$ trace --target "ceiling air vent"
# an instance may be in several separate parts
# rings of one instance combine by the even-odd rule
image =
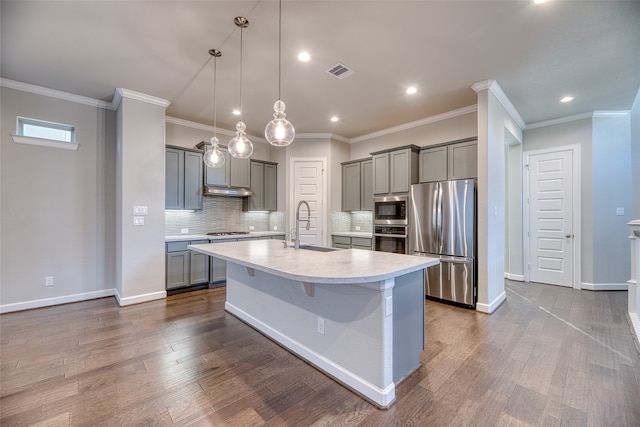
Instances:
[[[326,70],[326,74],[327,73],[339,79],[343,79],[355,73],[354,72],[354,71],[343,64],[339,63]]]

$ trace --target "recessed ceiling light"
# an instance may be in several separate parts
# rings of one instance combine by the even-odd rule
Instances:
[[[411,86],[406,89],[406,94],[413,94],[417,93],[417,88],[415,86]]]
[[[333,116],[330,118],[331,122],[338,122],[339,120],[340,119],[336,116]]]
[[[549,0],[533,0],[533,3],[536,4],[542,4],[547,2]]]
[[[571,101],[575,98],[571,96],[566,96],[564,97],[559,101],[562,103],[566,103]]]
[[[234,110],[233,110],[232,114],[235,115],[240,116],[238,115],[242,115],[241,114],[240,110],[236,110],[238,109]]]
[[[302,62],[306,62],[310,61],[311,58],[309,53],[305,52],[301,52],[298,56],[298,60]]]

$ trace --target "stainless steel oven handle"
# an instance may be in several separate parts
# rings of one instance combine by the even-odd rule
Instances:
[[[402,238],[407,238],[407,235],[389,234],[374,234],[374,237],[385,237]]]

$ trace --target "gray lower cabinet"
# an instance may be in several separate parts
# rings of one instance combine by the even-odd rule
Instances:
[[[363,159],[342,163],[342,211],[358,211],[373,210],[373,163],[372,159]]]
[[[165,150],[165,209],[176,210],[199,210],[203,209],[203,158],[202,152],[198,151],[169,146]]]
[[[166,242],[166,289],[168,290],[186,287],[198,284],[205,284],[209,282],[209,257],[203,254],[196,252],[187,250],[188,245],[208,243],[209,240]]]
[[[419,158],[419,177],[421,183],[438,181],[477,178],[477,140],[473,139],[462,142],[451,143],[434,147],[425,148],[420,151]]]
[[[250,188],[254,195],[243,199],[243,211],[273,211],[277,210],[277,164],[275,163],[260,161],[252,161],[250,167]]]
[[[378,195],[408,193],[412,184],[418,183],[418,155],[419,147],[412,145],[382,152],[372,153],[373,194]]]
[[[337,235],[332,236],[333,240],[333,248],[350,249],[352,248],[357,249],[363,249],[372,250],[372,238],[358,237],[345,236]]]

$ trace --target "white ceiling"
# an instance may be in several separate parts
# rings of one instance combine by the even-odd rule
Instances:
[[[282,66],[282,99],[286,102],[288,116],[298,133],[328,132],[350,138],[476,104],[476,95],[470,85],[489,79],[496,79],[527,124],[601,110],[629,110],[640,87],[640,1],[553,1],[537,6],[528,1],[283,1]],[[217,89],[218,127],[233,129],[237,120],[230,110],[239,107],[240,63],[240,33],[233,23],[234,16],[246,16],[251,24],[244,32],[243,115],[250,134],[262,136],[277,96],[278,1],[1,1],[1,77],[106,101],[112,100],[115,88],[123,88],[169,100],[168,116],[213,125],[213,61],[207,50],[219,48]],[[339,62],[355,70],[355,74],[341,81],[324,72]],[[301,49],[311,53],[312,61],[303,64],[295,58]],[[403,92],[408,85],[417,85],[418,93],[410,97]],[[567,93],[576,97],[572,103],[560,104],[558,100]],[[341,118],[336,124],[328,120],[333,114]]]

